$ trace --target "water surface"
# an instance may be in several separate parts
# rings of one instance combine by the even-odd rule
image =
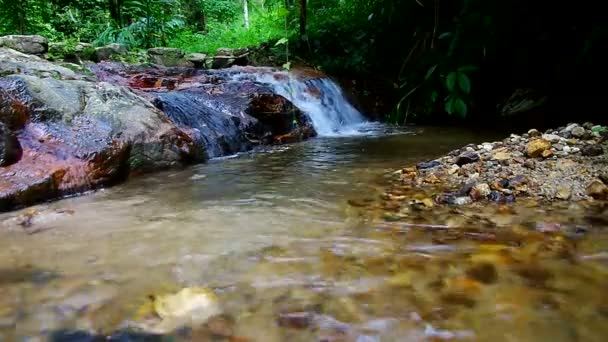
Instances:
[[[108,332],[138,323],[138,308],[147,303],[149,294],[174,291],[188,285],[213,288],[233,323],[233,333],[247,341],[421,341],[445,339],[496,341],[592,341],[608,335],[607,267],[608,240],[601,223],[589,223],[578,207],[542,209],[521,204],[509,216],[495,208],[477,208],[478,213],[453,211],[424,216],[428,223],[462,222],[453,229],[464,234],[408,228],[373,218],[365,208],[348,204],[377,202],[393,169],[438,156],[466,143],[494,140],[494,134],[444,128],[414,128],[399,130],[369,125],[366,133],[348,137],[321,137],[302,143],[265,149],[184,169],[140,177],[116,187],[0,216],[0,330],[6,341],[48,336],[50,332],[62,329]],[[536,233],[529,223],[548,221],[580,227],[578,240]],[[302,327],[292,315],[304,312],[315,316]],[[500,229],[511,234],[493,239],[481,239],[479,234],[497,234]]]

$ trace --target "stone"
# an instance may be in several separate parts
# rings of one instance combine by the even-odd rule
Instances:
[[[564,140],[565,139],[561,137],[558,135],[549,133],[547,134],[543,134],[541,138],[552,143],[557,142]]]
[[[5,76],[15,74],[21,74],[42,77],[50,77],[62,79],[78,79],[82,77],[78,75],[73,71],[69,69],[49,62],[37,56],[29,55],[10,49],[4,48],[0,48],[0,76]]]
[[[6,36],[0,37],[0,47],[4,47],[12,49],[26,54],[35,55],[41,55],[47,52],[49,47],[49,43],[47,39],[41,36],[37,35],[10,35]]]
[[[458,165],[454,164],[452,164],[447,171],[449,175],[452,175],[458,172],[459,169],[460,171],[460,167]]]
[[[105,60],[109,60],[116,56],[126,55],[128,53],[128,49],[125,45],[116,43],[112,43],[105,46],[99,47],[95,49],[93,56],[93,61],[100,62]]]
[[[606,186],[602,181],[595,179],[597,180],[593,180],[587,187],[586,190],[586,194],[597,200],[604,200],[608,199],[608,186]]]
[[[552,147],[554,149],[557,151],[562,151],[565,145],[557,143],[555,144],[553,144]]]
[[[474,152],[468,151],[459,155],[456,160],[456,165],[461,166],[475,162],[479,160],[480,158],[478,154]]]
[[[573,123],[568,125],[562,130],[566,132],[572,132],[576,127],[580,127],[577,125],[579,124]]]
[[[593,156],[591,157],[603,155],[602,154],[604,153],[603,148],[601,145],[597,144],[593,144],[591,145],[587,145],[582,147],[581,150],[581,154],[584,156]]]
[[[492,160],[496,160],[500,161],[504,160],[508,160],[512,158],[511,154],[507,152],[501,151],[494,153],[493,157],[492,155]]]
[[[442,164],[438,161],[434,160],[432,161],[426,162],[422,162],[417,164],[416,167],[421,170],[433,168],[438,166]]]
[[[540,157],[544,151],[550,148],[551,148],[551,144],[548,140],[544,139],[536,139],[531,141],[530,141],[526,147],[526,155],[531,158],[533,158]]]
[[[570,146],[564,146],[562,149],[562,151],[566,153],[570,153],[572,150]]]
[[[180,49],[176,48],[159,47],[157,48],[152,48],[147,50],[148,55],[151,63],[168,67],[175,67],[179,66],[186,67],[191,67],[193,63],[191,63],[184,58],[185,56],[184,52]]]
[[[192,53],[190,54],[189,54],[184,57],[185,59],[193,64],[195,68],[202,68],[206,67],[207,56],[206,54],[198,53]]]
[[[541,132],[537,131],[539,130],[534,129],[530,129],[527,134],[531,138],[535,137],[539,137],[541,136]]]
[[[546,150],[542,152],[541,155],[542,158],[546,159],[551,157],[555,155],[554,154],[553,151],[549,150]]]
[[[586,122],[582,124],[583,128],[588,129],[586,130],[591,130],[594,125],[592,122]]]
[[[484,183],[479,183],[475,185],[474,185],[470,192],[470,197],[471,195],[472,199],[477,201],[483,199],[485,199],[491,192],[490,186],[488,184]]]
[[[599,174],[598,178],[605,184],[608,185],[608,171],[603,171],[603,172]]]
[[[556,199],[567,200],[571,197],[571,189],[567,187],[559,187],[556,192],[555,195]]]
[[[576,137],[577,138],[582,138],[585,134],[586,132],[584,128],[580,126],[575,126],[571,131],[572,136]]]
[[[472,199],[470,197],[466,196],[467,197],[461,196],[463,197],[455,197],[453,200],[452,204],[460,206],[463,205],[467,205],[472,203]]]
[[[483,143],[481,146],[481,148],[489,152],[490,150],[491,152],[494,147],[494,145],[490,143]]]
[[[0,166],[4,167],[13,164],[18,161],[21,156],[22,151],[18,140],[15,134],[9,130],[9,129],[5,124],[0,121]]]

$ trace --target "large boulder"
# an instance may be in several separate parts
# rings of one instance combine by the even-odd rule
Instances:
[[[49,43],[47,39],[41,36],[37,35],[10,35],[6,36],[0,37],[0,47],[4,47],[13,49],[26,54],[41,55],[48,51]]]
[[[184,58],[191,63],[197,68],[206,68],[207,56],[206,54],[198,53],[193,53],[186,55]]]
[[[70,69],[53,64],[39,57],[25,54],[9,48],[0,48],[0,76],[3,76],[15,74],[22,74],[43,77],[50,77],[62,79],[78,79],[81,77]]]
[[[148,55],[151,63],[168,67],[177,67],[175,66],[191,67],[194,65],[186,60],[184,52],[181,49],[175,48],[157,47],[159,48],[154,48],[148,49]]]
[[[115,57],[120,56],[126,55],[128,53],[128,49],[125,45],[116,43],[112,43],[105,46],[100,47],[96,48],[93,54],[92,59],[97,62],[114,59]]]
[[[0,169],[0,211],[31,204],[39,201],[87,190],[123,179],[133,172],[144,172],[204,159],[203,149],[197,147],[192,139],[168,120],[166,116],[145,99],[137,95],[127,88],[107,83],[95,83],[77,80],[61,80],[22,75],[0,78],[0,122],[18,137],[22,152],[18,162]]]

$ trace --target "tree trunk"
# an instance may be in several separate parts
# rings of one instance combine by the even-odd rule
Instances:
[[[110,14],[111,19],[112,19],[120,26],[122,26],[121,9],[123,2],[123,0],[108,0],[108,7]]]
[[[243,0],[244,15],[245,27],[247,29],[249,29],[249,21],[248,6],[248,2],[247,0]]]
[[[299,22],[300,28],[300,38],[303,40],[307,40],[306,34],[307,16],[307,1],[305,0],[300,0],[300,24]]]

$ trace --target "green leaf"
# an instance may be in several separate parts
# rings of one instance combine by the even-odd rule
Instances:
[[[451,32],[445,32],[441,34],[438,37],[438,39],[443,39],[451,37],[454,34]]]
[[[429,80],[432,75],[436,69],[438,65],[437,64],[429,68],[429,69],[426,74],[424,79],[425,81]]]
[[[431,100],[434,104],[436,102],[438,97],[438,93],[435,91],[434,90],[431,94]]]
[[[460,98],[455,98],[454,100],[453,107],[454,111],[462,116],[463,118],[466,117],[467,113],[467,104]]]
[[[595,126],[592,128],[592,132],[603,132],[607,130],[608,130],[608,128],[604,126]]]
[[[287,70],[290,70],[291,64],[291,62],[287,62],[283,64],[282,67]]]
[[[464,73],[462,72],[458,72],[457,75],[457,80],[459,88],[466,94],[469,94],[471,89],[471,85],[469,77]]]
[[[454,92],[457,79],[457,73],[455,72],[449,72],[446,79],[446,86],[449,92]]]
[[[276,46],[277,46],[288,43],[288,39],[286,37],[282,37],[284,38],[279,39],[275,45]]]
[[[454,102],[452,96],[448,97],[445,103],[444,107],[446,112],[451,115],[454,111]]]
[[[474,65],[465,65],[467,66],[462,66],[458,68],[458,71],[463,72],[471,72],[479,70],[479,67]]]

